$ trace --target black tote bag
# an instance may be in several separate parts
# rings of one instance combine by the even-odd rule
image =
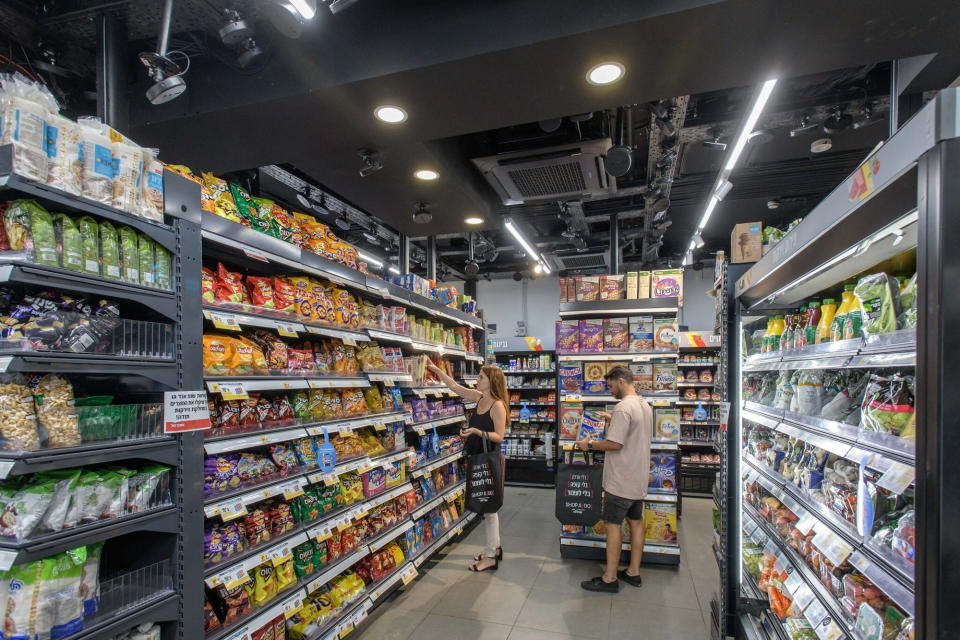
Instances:
[[[489,514],[498,512],[503,503],[504,488],[505,456],[498,451],[487,451],[488,438],[482,436],[483,446],[483,452],[466,457],[467,463],[467,476],[466,509],[479,514]]]
[[[592,526],[601,520],[603,491],[602,487],[603,469],[599,464],[560,464],[557,472],[555,514],[560,523],[564,525]]]

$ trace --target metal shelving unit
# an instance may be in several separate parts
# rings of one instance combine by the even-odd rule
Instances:
[[[824,419],[751,402],[732,403],[725,475],[733,481],[725,493],[726,561],[723,574],[726,610],[724,634],[756,635],[758,616],[741,594],[739,532],[756,540],[789,576],[784,586],[793,600],[793,614],[805,617],[820,637],[861,638],[834,590],[825,587],[805,556],[784,539],[784,530],[812,536],[812,547],[843,572],[853,571],[869,580],[903,613],[915,616],[916,638],[945,637],[960,627],[960,611],[953,605],[960,581],[950,562],[960,551],[954,531],[960,521],[960,497],[952,489],[960,480],[960,467],[951,462],[960,450],[960,435],[951,427],[957,404],[949,393],[949,376],[960,362],[960,343],[949,328],[960,322],[960,305],[946,277],[960,266],[956,250],[960,229],[954,212],[960,199],[960,187],[950,178],[960,171],[960,90],[952,88],[937,94],[761,260],[736,280],[736,331],[729,332],[738,352],[731,359],[731,397],[740,398],[740,379],[758,372],[808,370],[905,369],[916,374],[914,393],[917,430],[915,443]],[[915,260],[919,288],[917,329],[873,337],[746,356],[740,331],[762,325],[765,317],[876,270],[908,266]],[[742,444],[748,431],[763,438],[775,433],[850,461],[861,473],[876,472],[894,496],[913,486],[915,518],[915,565],[903,560],[873,538],[873,531],[846,519],[799,484],[781,475],[770,459],[756,460]],[[746,500],[741,501],[741,485],[754,500],[767,496],[789,512],[792,525],[776,527]],[[775,617],[766,616],[775,636],[783,631]]]
[[[703,406],[711,414],[708,420],[698,421],[680,419],[680,447],[682,467],[680,478],[680,489],[684,496],[709,498],[712,494],[715,476],[720,469],[720,462],[706,462],[692,460],[693,455],[711,455],[715,453],[714,443],[719,430],[719,422],[716,415],[719,411],[719,401],[712,399],[702,400],[681,400],[676,403],[683,412],[685,407]],[[695,365],[702,365],[704,370],[711,370],[714,374],[716,368],[714,360],[719,357],[723,347],[721,342],[700,346],[687,346],[681,343],[678,364],[693,365],[679,368],[680,374],[687,378],[697,371]],[[677,382],[678,391],[681,395],[687,390],[692,390],[699,395],[702,390],[720,393],[722,398],[725,381],[719,375],[708,382],[694,381]],[[688,356],[698,359],[693,362],[683,362]],[[682,334],[681,338],[686,342],[693,341]]]
[[[510,401],[506,439],[500,449],[507,455],[505,484],[512,486],[555,487],[555,450],[557,439],[557,423],[556,402],[541,402],[537,400],[556,391],[556,357],[554,351],[532,351],[512,350],[507,351],[496,351],[494,355],[497,366],[501,367],[505,376],[522,376],[522,384],[506,387],[511,396],[519,397],[519,401]],[[549,356],[552,369],[510,369],[510,360],[533,359],[542,355]],[[537,414],[526,423],[521,423],[520,413],[524,407]],[[537,374],[543,379],[550,378],[550,385],[533,385],[529,382]],[[521,424],[536,426],[537,434],[526,433],[521,430]],[[542,447],[543,455],[536,451]],[[511,417],[515,411],[518,417]]]

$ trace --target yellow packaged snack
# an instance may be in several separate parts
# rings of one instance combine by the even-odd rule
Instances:
[[[260,565],[253,570],[253,597],[252,602],[255,607],[262,607],[272,600],[277,595],[278,589],[278,585],[276,571],[272,563],[268,562]]]
[[[276,573],[277,587],[278,591],[282,591],[296,583],[296,577],[294,568],[293,559],[291,559],[282,563],[276,567]]]
[[[229,347],[227,363],[229,374],[238,376],[251,375],[253,371],[253,345],[240,340],[231,338],[225,338]]]
[[[369,410],[373,413],[381,413],[384,411],[382,397],[378,388],[375,384],[363,390],[363,395]]]
[[[224,336],[205,334],[203,337],[203,352],[202,356],[204,372],[205,375],[217,376],[229,374],[229,369],[228,360],[230,356],[230,338]]]
[[[236,205],[227,182],[209,173],[201,173],[202,185],[209,191],[212,196],[215,214],[222,217],[237,223],[242,223],[242,219]]]
[[[324,401],[325,391],[318,389],[310,389],[308,396],[308,410],[312,419],[320,421],[333,419],[334,416],[328,411]]]
[[[256,375],[269,375],[269,369],[267,360],[262,349],[248,338],[241,336],[237,340],[250,349],[250,356],[252,372]]]
[[[360,431],[358,436],[364,448],[367,456],[375,456],[383,454],[385,451],[383,447],[374,435],[367,431]]]

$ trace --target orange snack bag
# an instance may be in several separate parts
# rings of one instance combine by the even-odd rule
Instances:
[[[209,334],[204,334],[202,339],[203,343],[203,353],[202,355],[204,374],[213,376],[229,374],[229,367],[227,361],[230,354],[230,350],[229,341],[232,339],[224,336]]]

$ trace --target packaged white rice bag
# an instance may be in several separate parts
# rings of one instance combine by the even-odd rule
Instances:
[[[74,635],[83,629],[83,602],[81,596],[81,587],[82,575],[88,556],[87,547],[79,547],[42,560],[42,568],[40,590],[40,601],[37,605],[35,627],[38,638],[49,638],[53,640]]]
[[[20,75],[0,74],[0,144],[13,144],[13,170],[20,176],[43,183],[47,181],[46,122],[50,115],[48,97],[43,95],[44,89]]]
[[[82,118],[78,120],[82,153],[82,197],[109,206],[113,206],[113,190],[114,166],[111,140],[103,128],[102,124],[95,118]]]
[[[112,150],[114,167],[113,196],[113,207],[136,215],[140,214],[139,198],[140,200],[141,175],[143,164],[143,154],[140,147],[124,143],[113,143]]]
[[[48,161],[47,184],[62,191],[79,196],[82,190],[83,168],[79,125],[67,118],[57,115],[51,115],[46,124],[46,150]]]
[[[5,575],[5,592],[3,602],[5,606],[4,623],[4,640],[33,640],[36,636],[35,631],[39,616],[40,587],[45,577],[43,570],[43,561],[39,560],[13,566]]]
[[[140,215],[145,218],[159,222],[163,222],[164,203],[163,178],[164,164],[157,159],[158,151],[154,149],[143,149],[143,175],[141,180]]]

